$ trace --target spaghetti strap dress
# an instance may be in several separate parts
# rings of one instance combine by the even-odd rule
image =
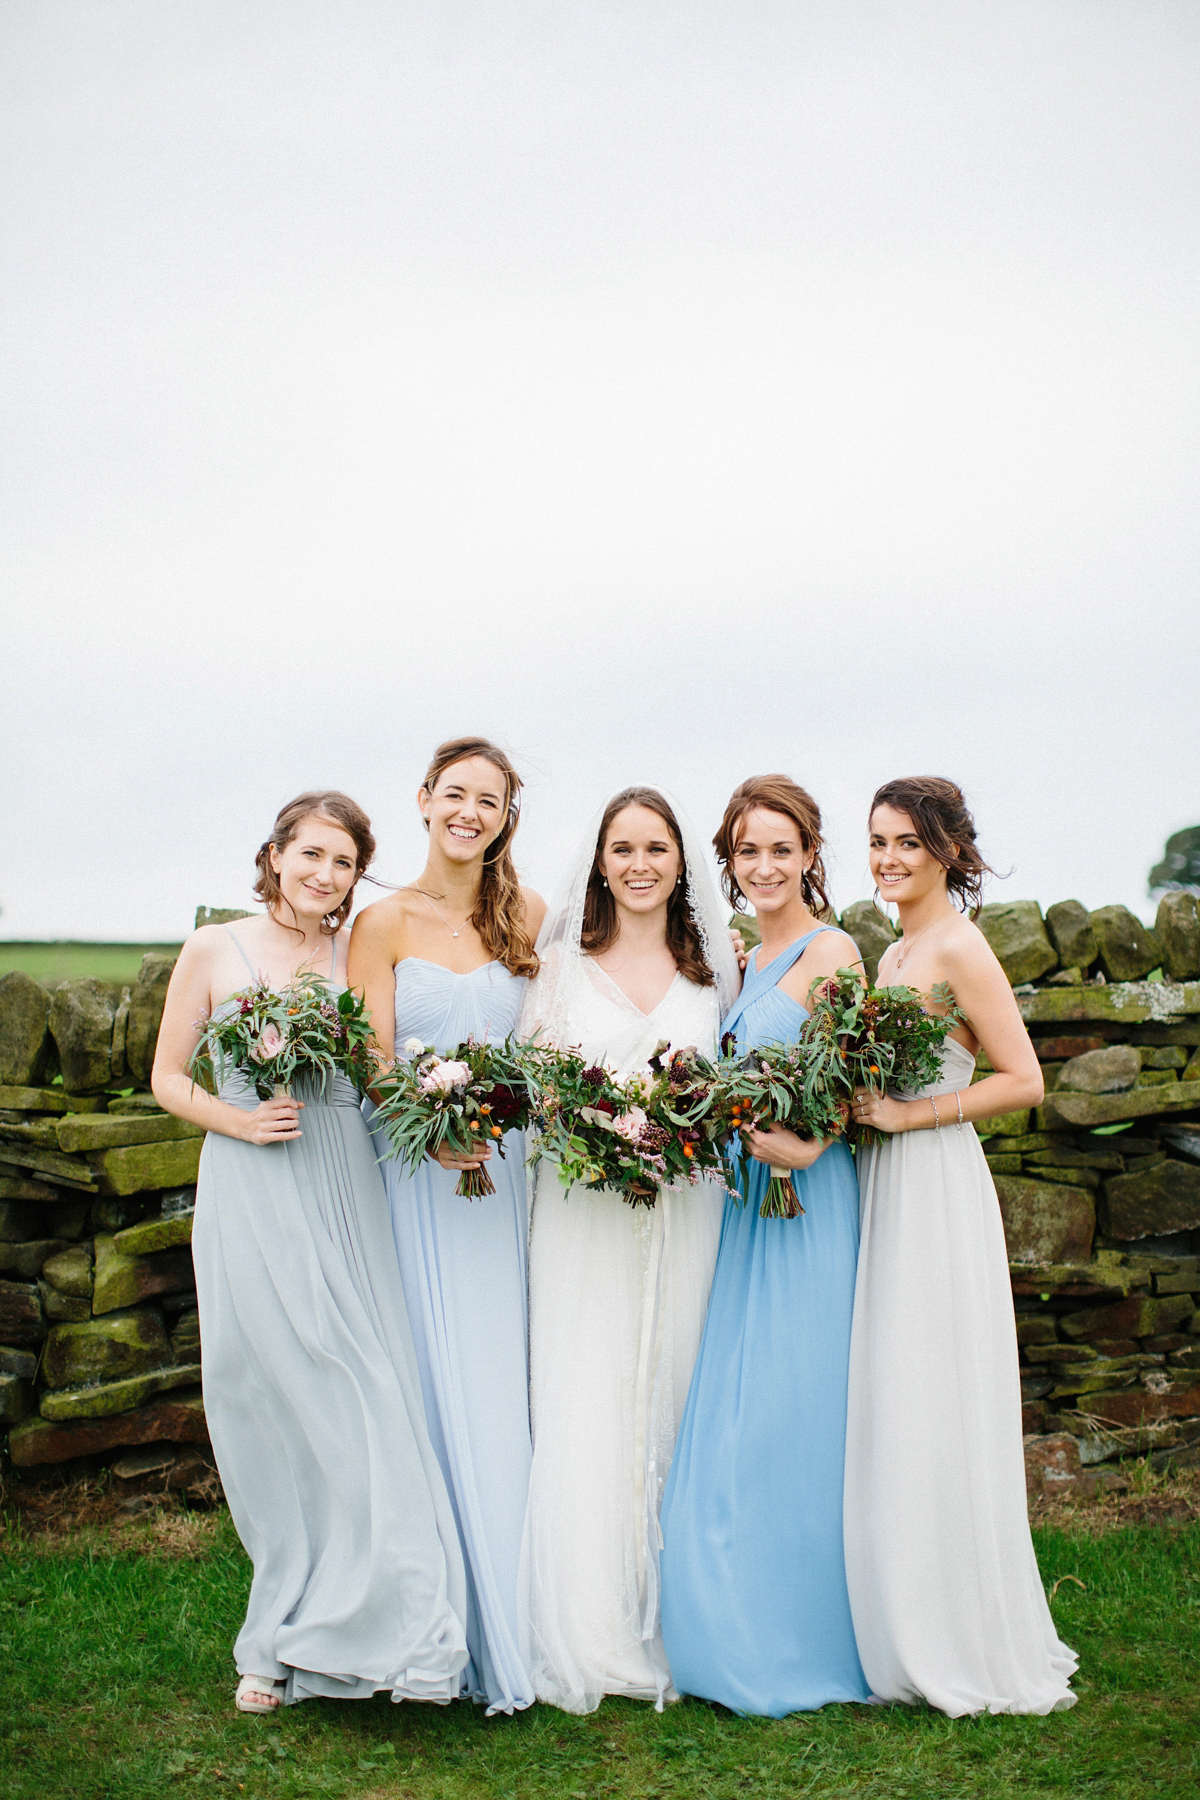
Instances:
[[[210,1131],[202,1149],[192,1245],[200,1311],[205,1408],[222,1484],[254,1572],[246,1617],[234,1649],[237,1670],[285,1683],[285,1703],[312,1697],[451,1700],[466,1662],[466,1582],[452,1508],[428,1432],[383,1185],[354,1085],[340,1075],[322,1084],[302,1077],[292,1089],[303,1102],[299,1139],[257,1146]],[[259,1103],[251,1085],[240,1075],[222,1085],[220,1098],[249,1111]],[[258,975],[231,930],[253,980]]]
[[[722,1703],[738,1713],[778,1717],[835,1702],[865,1701],[869,1694],[855,1645],[843,1556],[842,1521],[848,1361],[858,1239],[858,1187],[850,1152],[841,1142],[831,1145],[808,1170],[791,1175],[804,1212],[791,1220],[760,1218],[759,1210],[770,1175],[765,1165],[749,1160],[748,1200],[727,1199],[708,1315],[662,1508],[662,1624],[666,1652],[678,1691]],[[752,954],[741,995],[722,1025],[742,1052],[758,1044],[794,1042],[808,1013],[777,985],[822,927],[798,940],[761,970]]]
[[[530,1474],[526,1254],[528,1226],[524,1133],[510,1130],[488,1165],[496,1192],[476,1199],[455,1194],[459,1176],[427,1158],[413,1173],[392,1159],[382,1165],[431,1438],[448,1489],[466,1572],[468,1660],[458,1690],[495,1713],[510,1713],[534,1702],[534,1686],[521,1655],[518,1595],[522,1534]],[[412,1037],[445,1053],[471,1037],[504,1040],[516,1027],[526,983],[494,961],[463,975],[411,956],[395,966],[396,1046]],[[388,1139],[376,1133],[377,1154],[383,1158]]]
[[[890,1701],[923,1701],[953,1717],[970,1713],[1049,1713],[1075,1704],[1069,1683],[1078,1659],[1057,1637],[1038,1569],[1028,1524],[1015,1322],[1003,1226],[995,1188],[973,1125],[956,1123],[897,1134],[859,1153],[862,1237],[851,1349],[845,1528],[850,1593],[861,1658],[874,1693]],[[945,1044],[940,1078],[920,1093],[949,1096],[971,1084],[975,1058],[951,1038]],[[953,1098],[941,1116],[954,1118]]]

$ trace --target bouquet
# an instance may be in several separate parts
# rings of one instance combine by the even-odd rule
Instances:
[[[662,1186],[678,1180],[693,1183],[708,1173],[723,1181],[723,1163],[717,1139],[716,1070],[691,1047],[674,1053],[665,1041],[656,1046],[647,1070],[622,1079],[571,1051],[535,1049],[541,1093],[536,1118],[538,1133],[530,1159],[534,1166],[543,1159],[555,1164],[565,1187],[613,1188],[631,1205],[655,1206]]]
[[[807,1064],[806,1086],[814,1121],[836,1111],[844,1126],[849,1114],[849,1101],[855,1089],[912,1091],[931,1084],[940,1074],[943,1047],[948,1034],[964,1018],[947,984],[939,983],[929,996],[947,1010],[938,1016],[927,1011],[920,993],[909,987],[872,988],[851,970],[840,970],[812,994],[810,1016],[800,1036]],[[855,1126],[855,1136],[864,1143],[879,1141],[881,1134],[869,1127]]]
[[[411,1170],[444,1145],[462,1156],[493,1142],[504,1158],[503,1132],[527,1128],[539,1095],[533,1055],[509,1037],[502,1045],[470,1038],[446,1058],[413,1037],[404,1044],[402,1057],[371,1085],[378,1104],[376,1121],[384,1126],[389,1142],[388,1157],[397,1157]],[[496,1191],[484,1163],[462,1171],[455,1193],[473,1199]]]
[[[851,970],[840,970],[813,992],[809,1017],[794,1045],[761,1045],[739,1059],[727,1054],[721,1064],[719,1106],[722,1137],[736,1144],[742,1131],[769,1122],[783,1125],[801,1137],[825,1139],[844,1135],[852,1125],[851,1099],[855,1090],[913,1089],[930,1084],[939,1074],[945,1038],[962,1017],[946,984],[935,987],[931,997],[948,1009],[944,1016],[928,1013],[918,992],[908,987],[870,988]],[[788,1169],[773,1166],[759,1216],[790,1218],[803,1213]],[[859,1125],[853,1133],[860,1142],[875,1142],[881,1134]],[[746,1157],[743,1149],[739,1162],[739,1189],[746,1196]]]
[[[806,1070],[802,1043],[760,1045],[738,1058],[727,1039],[719,1071],[718,1129],[721,1140],[731,1149],[737,1165],[737,1193],[743,1204],[748,1198],[748,1159],[742,1133],[766,1125],[779,1123],[802,1137],[831,1136],[831,1130],[815,1130],[811,1107],[806,1108]],[[768,1186],[759,1209],[760,1217],[790,1219],[804,1213],[792,1181],[791,1169],[770,1164]],[[845,1130],[845,1118],[839,1118],[837,1130]],[[851,1105],[847,1099],[844,1110],[848,1117]]]
[[[261,1100],[290,1095],[290,1083],[301,1072],[325,1078],[337,1072],[348,1077],[361,1093],[373,1079],[376,1067],[372,1027],[361,997],[346,989],[336,993],[322,976],[303,975],[278,990],[261,980],[234,995],[204,1023],[200,1038],[188,1062],[188,1073],[210,1086],[221,1083],[229,1071],[242,1070]]]

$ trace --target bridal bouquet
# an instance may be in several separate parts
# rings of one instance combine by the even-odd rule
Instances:
[[[648,1069],[622,1079],[571,1051],[536,1050],[541,1095],[535,1119],[538,1129],[530,1159],[534,1166],[544,1159],[556,1165],[564,1187],[613,1188],[631,1205],[655,1206],[662,1186],[679,1181],[693,1183],[708,1174],[723,1182],[724,1171],[717,1135],[715,1067],[691,1048],[675,1052],[663,1041],[651,1056]]]
[[[376,1121],[383,1125],[390,1143],[386,1156],[398,1158],[412,1171],[444,1145],[457,1154],[468,1154],[484,1143],[493,1143],[504,1158],[503,1132],[527,1128],[538,1100],[537,1055],[509,1038],[502,1044],[468,1040],[445,1058],[413,1037],[404,1044],[402,1057],[371,1085],[378,1102]],[[455,1194],[473,1198],[496,1192],[484,1163],[462,1170]]]
[[[187,1066],[192,1078],[215,1088],[232,1071],[243,1071],[261,1100],[288,1095],[295,1076],[305,1072],[321,1079],[343,1073],[363,1092],[374,1076],[377,1061],[371,1047],[373,1031],[361,997],[346,989],[336,993],[325,979],[315,974],[302,976],[278,990],[261,980],[236,994],[207,1020]]]
[[[790,1045],[768,1044],[757,1046],[739,1058],[729,1048],[721,1060],[717,1101],[717,1129],[722,1142],[727,1145],[736,1164],[738,1194],[743,1203],[748,1199],[748,1159],[742,1133],[776,1123],[803,1137],[834,1135],[832,1129],[814,1129],[814,1115],[821,1111],[806,1102],[806,1066],[802,1041]],[[761,1218],[790,1219],[804,1213],[787,1167],[770,1165],[768,1186],[759,1209]],[[846,1118],[840,1118],[835,1129],[844,1131]],[[851,1109],[847,1098],[845,1112],[847,1118]]]

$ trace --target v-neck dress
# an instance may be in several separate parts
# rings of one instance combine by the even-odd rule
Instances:
[[[393,1159],[382,1165],[429,1429],[455,1514],[467,1577],[466,1637],[471,1656],[461,1680],[461,1693],[485,1705],[489,1713],[511,1712],[533,1703],[533,1686],[519,1647],[518,1581],[531,1456],[528,1398],[526,1247],[528,1220],[524,1133],[510,1130],[488,1165],[496,1192],[476,1199],[456,1195],[459,1174],[427,1159],[411,1174]],[[493,961],[463,975],[419,958],[406,958],[396,966],[396,1046],[413,1037],[445,1054],[468,1038],[502,1040],[516,1028],[526,983]],[[387,1142],[377,1133],[377,1151],[382,1156]]]
[[[528,1590],[527,1653],[539,1698],[576,1714],[593,1711],[607,1693],[657,1702],[674,1697],[659,1628],[659,1506],[708,1303],[722,1208],[721,1191],[706,1181],[667,1188],[654,1208],[632,1208],[614,1190],[564,1189],[556,1169],[545,1163],[538,1170],[530,1245],[531,1401],[534,1453],[526,1531]],[[642,1013],[594,960],[582,957],[568,1003],[569,1045],[623,1075],[645,1067],[659,1040],[715,1053],[719,1011],[715,992],[678,976],[650,1014]],[[536,978],[529,1006],[536,1021]]]
[[[843,1554],[843,1495],[849,1354],[858,1239],[858,1185],[852,1159],[844,1143],[834,1143],[810,1168],[791,1177],[805,1212],[792,1219],[762,1219],[758,1213],[770,1175],[765,1165],[750,1161],[747,1202],[727,1199],[710,1308],[663,1509],[663,1624],[666,1649],[677,1688],[742,1712],[777,1717],[839,1701],[865,1701],[869,1693],[856,1649]],[[723,1024],[743,1051],[758,1044],[794,1042],[808,1014],[777,985],[815,933],[798,940],[761,970],[752,956],[741,995]]]

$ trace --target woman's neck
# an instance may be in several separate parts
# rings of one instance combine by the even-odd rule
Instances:
[[[604,952],[600,953],[601,957],[613,957],[620,960],[631,957],[661,954],[667,947],[666,909],[662,908],[647,914],[625,911],[618,907],[616,914],[616,930],[612,941]]]
[[[271,936],[271,948],[294,959],[293,966],[298,970],[312,962],[329,942],[329,936],[321,930],[322,919],[306,915],[293,915],[291,907],[271,908],[264,921]]]
[[[819,922],[804,904],[797,900],[787,906],[756,917],[761,939],[760,961],[764,965],[789,946],[815,928]]]
[[[910,941],[943,918],[954,914],[955,910],[946,891],[943,886],[916,900],[909,902],[897,902],[898,922],[904,937]]]
[[[483,871],[482,859],[464,864],[452,862],[431,848],[425,867],[412,885],[455,911],[469,917],[475,910],[481,891]]]

